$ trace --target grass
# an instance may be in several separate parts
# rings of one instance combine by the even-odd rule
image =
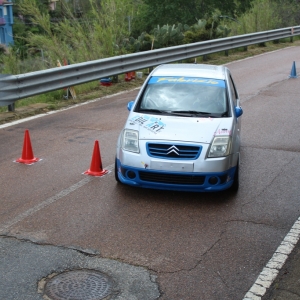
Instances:
[[[65,107],[90,100],[99,98],[117,93],[122,91],[134,89],[135,88],[141,86],[147,75],[149,69],[140,70],[145,74],[142,79],[137,78],[128,82],[124,80],[124,74],[118,76],[119,78],[118,83],[115,83],[108,87],[100,85],[99,81],[83,84],[75,87],[76,95],[77,95],[76,99],[65,99],[67,94],[67,90],[59,90],[16,101],[15,104],[15,112],[8,112],[8,107],[0,107],[0,124],[6,123],[18,119],[37,114],[59,109]],[[228,51],[228,55],[225,55],[225,51],[207,55],[205,61],[202,56],[197,58],[197,63],[213,64],[220,65],[253,56],[288,47],[300,45],[300,40],[297,36],[292,43],[289,39],[286,39],[277,43],[271,42],[265,43],[265,46],[252,45],[247,47],[247,51],[242,48],[230,50]],[[182,62],[194,62],[195,60],[190,59]]]

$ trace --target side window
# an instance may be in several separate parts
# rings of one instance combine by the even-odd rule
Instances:
[[[237,100],[238,98],[234,83],[232,78],[230,74],[230,81],[229,79],[230,85],[230,90],[232,98],[234,105],[235,106],[237,106]]]

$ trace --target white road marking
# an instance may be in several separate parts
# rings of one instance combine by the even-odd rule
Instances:
[[[20,214],[0,227],[0,232],[4,232],[5,231],[10,227],[30,216],[44,208],[57,201],[61,199],[71,193],[80,188],[91,181],[95,178],[101,178],[110,173],[114,168],[114,164],[113,164],[103,169],[110,171],[109,172],[101,177],[88,176],[83,179],[75,184],[65,189],[53,196],[41,202],[37,205]]]
[[[294,224],[289,232],[279,246],[271,258],[258,277],[253,285],[246,294],[242,300],[261,300],[261,297],[264,296],[267,290],[275,280],[280,270],[286,262],[288,255],[292,252],[300,237],[300,216]]]

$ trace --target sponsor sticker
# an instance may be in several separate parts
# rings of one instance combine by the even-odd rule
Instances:
[[[232,133],[232,131],[227,129],[218,129],[218,130],[214,132],[214,136],[221,135],[231,135]]]

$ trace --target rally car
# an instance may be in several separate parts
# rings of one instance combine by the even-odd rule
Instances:
[[[202,64],[165,64],[155,68],[146,79],[135,100],[128,103],[129,116],[119,136],[116,149],[115,170],[115,177],[118,182],[136,187],[197,192],[230,190],[237,191],[239,186],[240,141],[242,108],[240,106],[240,99],[231,74],[227,67]]]

